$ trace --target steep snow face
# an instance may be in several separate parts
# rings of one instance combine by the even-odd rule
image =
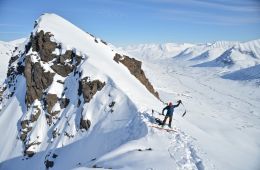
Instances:
[[[13,41],[9,42],[6,42],[0,41],[0,55],[1,59],[0,66],[0,81],[2,84],[5,78],[6,78],[6,74],[8,69],[8,63],[11,57],[20,44],[22,44],[27,40],[25,39],[21,39]]]
[[[127,67],[120,62],[115,62],[114,57],[118,54],[117,50],[112,48],[105,42],[81,30],[62,18],[54,14],[43,14],[36,22],[35,28],[31,36],[26,43],[13,53],[10,62],[6,81],[2,89],[1,99],[0,126],[1,134],[5,137],[0,139],[1,146],[5,146],[0,153],[0,167],[6,169],[16,169],[18,165],[22,169],[43,169],[53,167],[58,169],[73,168],[80,162],[87,162],[92,159],[100,157],[131,141],[144,138],[148,133],[148,127],[141,116],[148,110],[154,109],[159,110],[163,105],[156,97],[147,90],[145,86],[131,73]],[[138,70],[140,74],[144,74],[143,70]],[[122,55],[122,59],[128,57]]]

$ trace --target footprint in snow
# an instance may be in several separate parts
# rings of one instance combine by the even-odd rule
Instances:
[[[171,146],[168,149],[169,154],[176,164],[178,169],[183,170],[204,170],[204,167],[202,161],[197,154],[193,146],[188,140],[188,136],[181,132],[177,134],[172,134],[173,138],[172,141],[173,141]]]

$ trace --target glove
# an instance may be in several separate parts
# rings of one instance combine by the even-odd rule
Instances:
[[[182,103],[182,101],[180,100],[178,100],[178,103]]]

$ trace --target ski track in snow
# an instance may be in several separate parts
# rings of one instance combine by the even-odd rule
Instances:
[[[156,111],[156,114],[152,115],[149,114],[149,112],[142,115],[144,116],[149,127],[156,133],[165,133],[169,141],[168,152],[169,155],[173,161],[173,167],[175,167],[176,165],[177,170],[205,170],[204,163],[203,161],[207,162],[208,165],[210,165],[212,170],[214,170],[215,169],[213,164],[208,160],[202,160],[199,155],[203,153],[202,152],[197,146],[193,145],[193,143],[195,139],[190,136],[180,129],[181,128],[173,127],[173,129],[177,131],[172,131],[160,130],[156,128],[151,127],[155,122],[154,118],[156,117],[161,119],[164,117],[158,114],[160,114],[160,113]],[[175,121],[177,120],[173,120],[173,122]]]
[[[178,169],[181,170],[204,170],[204,166],[202,161],[197,154],[197,153],[194,147],[189,141],[188,136],[184,133],[182,132],[174,133],[175,132],[171,133],[171,136],[169,136],[172,142],[171,141],[171,145],[168,149],[169,154],[176,164]]]

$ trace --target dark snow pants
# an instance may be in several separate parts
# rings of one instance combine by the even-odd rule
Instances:
[[[163,121],[162,126],[165,125],[167,118],[169,118],[169,127],[171,127],[172,117],[173,116],[170,116],[166,115]]]

